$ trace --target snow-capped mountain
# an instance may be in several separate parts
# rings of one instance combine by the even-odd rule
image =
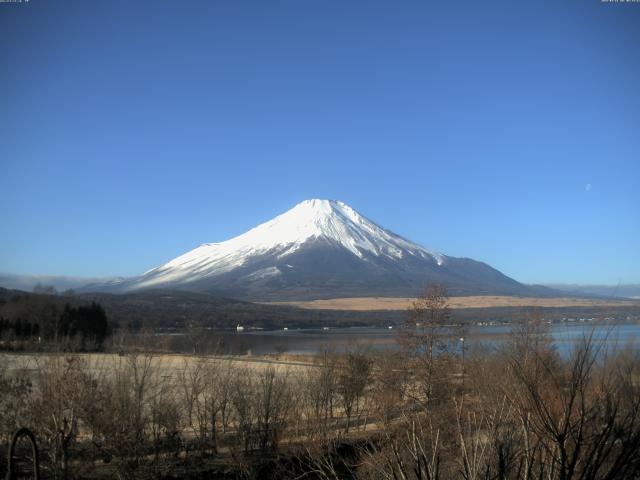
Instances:
[[[302,202],[290,210],[232,239],[219,243],[206,243],[133,279],[95,289],[117,291],[128,291],[145,288],[176,288],[200,291],[212,291],[255,299],[319,298],[356,296],[415,295],[426,282],[436,281],[446,284],[453,294],[531,294],[530,287],[521,284],[483,263],[469,259],[451,257],[428,250],[381,227],[341,201],[313,199]]]

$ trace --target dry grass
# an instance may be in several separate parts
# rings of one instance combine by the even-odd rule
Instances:
[[[258,372],[263,370],[270,366],[274,366],[279,371],[287,370],[293,373],[302,372],[313,365],[308,359],[298,358],[289,358],[269,356],[261,357],[244,357],[240,356],[228,357],[199,356],[175,354],[154,354],[152,358],[152,367],[157,370],[161,376],[170,377],[184,370],[186,362],[202,360],[216,364],[226,362],[230,362],[235,366],[247,367]],[[106,353],[13,353],[5,352],[0,355],[0,367],[10,373],[18,371],[29,374],[33,374],[52,357],[62,357],[66,358],[79,357],[85,361],[88,369],[95,375],[102,373],[108,374],[114,371],[125,362],[127,358],[116,354]]]
[[[475,308],[518,307],[600,307],[623,306],[640,306],[640,301],[634,300],[618,300],[560,297],[554,298],[517,297],[515,296],[467,296],[463,297],[450,297],[449,306],[456,309]],[[268,302],[269,304],[288,305],[308,309],[365,311],[404,310],[408,308],[415,299],[411,298],[376,297],[356,297],[352,298],[342,298],[323,300],[276,302]]]

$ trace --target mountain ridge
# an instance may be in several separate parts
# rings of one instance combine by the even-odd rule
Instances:
[[[558,293],[545,287],[524,285],[484,263],[468,258],[452,257],[433,251],[383,228],[345,203],[335,200],[310,199],[299,203],[290,210],[239,235],[223,242],[205,243],[139,276],[107,284],[87,286],[84,291],[128,292],[149,288],[171,288],[205,292],[216,292],[234,297],[255,300],[315,299],[351,296],[416,296],[426,283],[436,282],[444,284],[452,295],[527,295],[546,296]]]

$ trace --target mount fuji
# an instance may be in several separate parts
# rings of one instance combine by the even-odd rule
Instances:
[[[232,239],[219,243],[206,243],[164,264],[135,277],[107,284],[88,286],[85,290],[123,292],[145,289],[177,289],[219,293],[256,300],[312,299],[363,296],[415,296],[427,282],[444,283],[452,295],[544,295],[552,289],[521,284],[486,264],[472,259],[451,257],[429,250],[383,228],[340,201],[315,199],[303,201],[288,211]]]

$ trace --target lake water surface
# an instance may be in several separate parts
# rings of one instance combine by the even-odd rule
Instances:
[[[354,327],[350,328],[279,330],[275,331],[247,331],[222,334],[226,339],[242,345],[254,355],[271,354],[281,352],[296,354],[315,354],[327,348],[343,351],[353,348],[367,348],[375,350],[398,348],[397,339],[399,330],[395,328]],[[554,344],[563,355],[567,355],[573,347],[587,336],[592,335],[595,340],[615,349],[630,346],[635,349],[640,349],[640,324],[604,325],[594,325],[585,323],[552,325],[550,330]],[[483,344],[493,349],[507,340],[511,329],[509,325],[472,327],[467,330],[465,338],[465,346],[470,349]]]

